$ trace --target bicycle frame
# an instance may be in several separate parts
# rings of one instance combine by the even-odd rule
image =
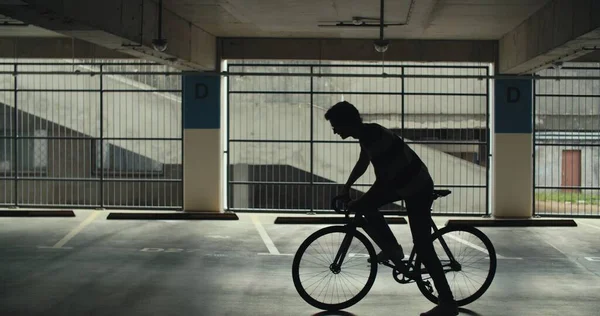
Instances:
[[[354,233],[360,225],[362,220],[364,220],[362,214],[357,214],[350,220],[347,212],[344,216],[350,221],[344,225],[346,229],[346,234],[330,268],[334,273],[340,269],[347,254],[348,250],[353,238]],[[445,252],[448,256],[451,264],[456,261],[453,255],[442,236],[440,236],[439,240]],[[415,269],[416,250],[413,246],[409,258],[405,263],[407,268],[413,267]],[[435,223],[432,218],[431,223],[431,227],[433,231],[432,235],[438,231],[437,225]],[[384,261],[383,264],[393,269],[397,268],[394,265]],[[410,279],[414,279],[412,273],[405,275]],[[426,269],[422,269],[419,273],[427,273]],[[443,268],[448,265],[442,265]]]

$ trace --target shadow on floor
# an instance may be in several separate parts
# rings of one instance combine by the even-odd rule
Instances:
[[[482,315],[474,311],[464,308],[460,307],[459,310],[460,315],[465,314],[465,315],[478,316],[482,316]]]
[[[325,311],[312,315],[313,316],[355,316],[357,315],[348,312],[342,311]],[[460,315],[482,316],[482,315],[474,311],[464,308],[459,308]]]
[[[355,316],[357,315],[348,312],[342,311],[325,311],[312,315],[313,316]]]

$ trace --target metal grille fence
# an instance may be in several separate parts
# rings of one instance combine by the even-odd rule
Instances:
[[[537,75],[561,77],[560,79],[548,80],[535,80],[535,112],[534,148],[535,152],[534,167],[534,211],[535,215],[568,216],[600,216],[600,78],[600,63],[571,63],[559,69],[549,69],[542,71]]]
[[[2,127],[0,137],[0,204],[8,206],[107,208],[142,208],[182,209],[182,135],[181,110],[181,74],[162,65],[133,60],[96,60],[92,61],[22,60],[6,59],[0,61],[0,123]]]
[[[346,181],[358,157],[359,147],[356,141],[339,139],[332,132],[328,122],[324,118],[325,111],[338,101],[345,100],[357,106],[365,122],[378,123],[393,130],[403,137],[428,165],[438,188],[447,188],[453,191],[452,195],[435,203],[434,212],[438,214],[488,214],[489,101],[490,79],[475,76],[489,76],[489,64],[424,64],[386,63],[385,68],[376,63],[330,62],[277,62],[269,61],[248,63],[230,60],[226,70],[232,74],[227,77],[228,130],[226,155],[227,159],[228,209],[238,211],[288,211],[295,212],[318,211],[329,212],[329,201]],[[374,182],[374,174],[370,166],[368,171],[355,185],[352,194],[358,197]],[[385,210],[402,210],[402,202],[384,206]],[[409,77],[412,75],[432,75],[433,77]]]

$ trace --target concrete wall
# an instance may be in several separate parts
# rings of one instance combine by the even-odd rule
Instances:
[[[562,165],[563,161],[562,152],[565,150],[581,150],[581,186],[586,187],[600,187],[600,143],[596,142],[592,142],[593,146],[574,146],[570,145],[554,146],[544,146],[544,144],[564,144],[573,142],[557,141],[548,141],[541,143],[538,140],[535,152],[536,157],[535,182],[535,186],[551,186],[556,187],[561,186],[562,173],[564,172]],[[600,189],[598,189],[594,194],[600,194]],[[547,191],[560,191],[559,189],[555,189]]]
[[[474,79],[416,78],[404,78],[404,88],[402,78],[330,77],[313,77],[314,94],[312,103],[322,107],[328,107],[343,98],[354,104],[364,116],[384,116],[379,119],[400,119],[399,115],[405,111],[405,128],[420,128],[423,122],[428,122],[427,128],[485,128],[485,116],[487,112],[487,81]],[[311,68],[299,65],[294,67],[284,66],[230,66],[229,72],[273,72],[290,73],[291,76],[236,76],[230,78],[230,91],[279,91],[283,92],[300,91],[311,91],[311,77],[294,77],[292,73],[309,73]],[[347,62],[348,67],[327,67],[332,63],[322,62],[322,67],[314,67],[314,74],[358,74],[381,75],[382,69],[378,63],[370,63],[374,67],[352,67],[353,64],[367,64]],[[405,74],[420,75],[486,75],[485,69],[447,69],[425,68],[427,64],[411,63],[409,65],[422,65],[423,67],[405,67]],[[309,102],[309,95],[290,94],[286,95],[261,95],[260,102],[286,102],[290,103]],[[247,102],[256,102],[256,95],[236,95],[237,100]],[[371,93],[400,93],[402,92],[420,94],[404,96],[404,110],[402,106],[402,95],[384,95]],[[429,93],[468,94],[480,94],[481,96],[421,95]],[[401,74],[401,68],[386,67],[385,72],[389,74]],[[357,92],[366,92],[367,94],[351,95]],[[335,94],[319,94],[320,91]]]
[[[111,182],[109,178],[148,179],[181,179],[182,170],[181,165],[165,164],[160,173],[149,175],[132,175],[118,174],[114,175],[104,174],[104,201],[101,202],[100,187],[100,175],[96,170],[95,143],[90,139],[75,140],[65,139],[49,139],[47,140],[38,140],[36,154],[40,155],[40,160],[46,162],[46,167],[24,173],[19,173],[19,177],[41,177],[36,180],[18,180],[16,200],[14,195],[15,185],[14,180],[0,180],[0,204],[12,205],[16,202],[21,205],[61,205],[84,206],[99,206],[102,202],[106,206],[116,206],[125,207],[130,206],[143,207],[147,206],[166,207],[181,207],[181,200],[182,182],[169,183],[163,182],[146,183],[142,182]],[[32,131],[38,129],[47,130],[47,137],[89,137],[89,136],[53,123],[42,118],[20,112],[17,116],[20,126],[20,131]],[[4,136],[8,136],[12,127],[10,123],[13,111],[11,107],[5,106],[0,119],[0,129],[5,131]],[[13,172],[3,172],[2,177],[14,177]],[[46,180],[42,178],[60,178],[64,181]],[[80,181],[84,179],[95,181]]]
[[[562,130],[585,131],[600,131],[600,98],[598,94],[600,90],[600,80],[568,79],[573,76],[588,77],[600,77],[600,70],[597,63],[571,64],[571,66],[593,67],[597,69],[547,69],[537,73],[542,76],[562,76],[566,78],[559,80],[538,80],[535,85],[536,91],[536,99],[535,121],[537,130]]]
[[[82,134],[99,137],[100,133],[100,122],[103,122],[104,137],[143,138],[181,138],[181,101],[180,96],[168,93],[143,91],[154,88],[117,75],[103,75],[103,90],[127,90],[140,92],[104,92],[103,105],[103,113],[100,113],[101,103],[100,92],[26,92],[22,91],[18,93],[18,106],[20,111],[49,120],[55,124]],[[17,88],[21,90],[51,89],[62,90],[72,89],[85,90],[100,90],[100,76],[70,74],[40,75],[18,75]],[[178,151],[173,142],[160,141],[156,142],[109,140],[109,142],[126,149],[138,153],[165,164],[174,164],[181,163],[181,146]],[[19,66],[20,71],[58,71],[71,72],[75,70],[84,71],[93,71],[89,66],[53,66]],[[14,89],[14,77],[10,75],[0,75],[0,89]],[[0,102],[14,108],[14,92],[0,92]],[[2,70],[11,69],[12,65],[0,66]]]

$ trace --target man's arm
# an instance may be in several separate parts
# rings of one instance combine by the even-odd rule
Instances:
[[[355,165],[345,185],[343,191],[344,193],[348,193],[351,187],[366,171],[370,163],[369,159],[365,150],[361,149],[360,155],[359,159]]]

